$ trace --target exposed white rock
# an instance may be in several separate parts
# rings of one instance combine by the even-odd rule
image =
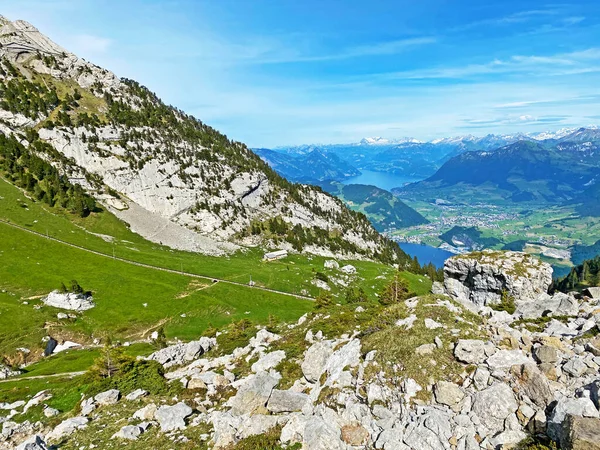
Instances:
[[[354,274],[358,271],[356,269],[353,265],[346,265],[342,267],[341,268],[340,270],[344,273],[350,275]]]
[[[277,414],[281,413],[301,411],[310,401],[310,397],[306,394],[298,392],[278,390],[274,389],[272,392],[267,404],[267,409],[273,413]]]
[[[136,389],[130,393],[124,398],[129,401],[134,401],[140,398],[148,395],[148,391],[141,389]]]
[[[46,435],[46,441],[51,442],[59,442],[63,438],[73,433],[78,430],[85,429],[88,425],[88,418],[79,416],[67,419],[54,428],[51,432]]]
[[[119,400],[121,395],[119,390],[115,389],[113,389],[97,394],[94,398],[95,402],[99,405],[103,406],[116,404]]]
[[[141,427],[134,425],[127,425],[122,427],[119,431],[112,436],[113,439],[117,438],[121,439],[130,440],[137,440],[142,433],[143,433],[143,429]]]
[[[84,294],[70,293],[63,293],[57,290],[55,290],[42,300],[44,304],[57,308],[76,311],[85,311],[95,307],[92,297]]]
[[[539,296],[547,293],[552,281],[552,270],[551,266],[538,260],[526,253],[516,252],[485,251],[452,257],[445,262],[444,269],[444,289],[446,294],[459,301],[466,302],[471,302],[479,306],[500,303],[503,292],[522,302],[533,301]]]
[[[231,414],[236,415],[251,414],[265,407],[269,399],[274,388],[278,383],[280,378],[265,372],[260,372],[246,378],[234,397],[230,398],[227,403],[231,408]]]
[[[214,338],[202,337],[200,340],[173,345],[157,351],[148,356],[147,359],[156,361],[163,365],[165,368],[190,362],[202,355],[216,345],[216,339]]]
[[[336,270],[340,267],[338,262],[334,260],[327,260],[326,262],[325,260],[324,267],[327,269],[332,269]]]
[[[263,356],[256,362],[252,365],[251,369],[253,372],[268,371],[271,369],[276,367],[280,362],[284,360],[286,356],[284,351],[280,350],[268,353]]]
[[[518,405],[515,399],[512,389],[506,383],[497,383],[489,387],[474,394],[473,397],[473,411],[480,419],[483,426],[489,432],[491,436],[504,430],[504,422],[509,416],[517,411]]]
[[[43,438],[39,435],[36,435],[29,438],[17,446],[15,450],[47,450],[48,448]]]
[[[161,432],[168,432],[176,430],[182,430],[186,428],[185,419],[191,415],[193,411],[189,406],[182,402],[181,402],[171,406],[160,406],[154,415],[161,428]]]

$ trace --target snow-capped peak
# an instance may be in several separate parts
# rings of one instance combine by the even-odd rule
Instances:
[[[409,143],[423,143],[415,138],[407,137],[396,139],[389,139],[381,137],[366,137],[368,138],[363,138],[360,142],[361,145],[387,145]]]

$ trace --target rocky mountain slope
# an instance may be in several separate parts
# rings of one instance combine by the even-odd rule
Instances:
[[[485,450],[514,448],[549,449],[551,440],[566,450],[598,448],[600,420],[600,320],[598,300],[566,294],[547,295],[552,273],[548,266],[523,253],[484,252],[454,257],[445,266],[446,283],[435,288],[440,293],[412,298],[393,281],[382,292],[378,303],[364,301],[338,306],[322,301],[315,310],[295,323],[258,330],[232,325],[215,336],[161,348],[145,360],[129,361],[109,379],[102,363],[90,371],[83,397],[69,412],[48,406],[55,392],[50,388],[0,404],[0,448],[45,449],[53,443],[62,449],[89,448],[186,448],[242,450],[260,448],[322,450],[349,450],[369,448],[396,450]],[[509,310],[505,298],[513,298],[517,308]],[[144,375],[133,379],[128,369]]]
[[[268,238],[267,244],[274,245],[287,239],[288,230],[298,227],[304,230],[303,241],[283,244],[316,252],[352,254],[359,257],[384,258],[389,262],[402,260],[404,256],[398,247],[378,235],[365,217],[348,210],[340,201],[313,187],[291,184],[279,176],[243,144],[231,140],[195,118],[162,103],[158,97],[135,81],[117,78],[113,73],[87,62],[55,44],[28,23],[0,18],[0,131],[10,143],[5,147],[18,149],[4,158],[4,175],[20,186],[38,192],[53,206],[58,200],[57,190],[62,191],[65,205],[81,200],[77,185],[130,225],[132,229],[148,239],[178,248],[215,254],[231,252],[240,244],[255,244]],[[61,189],[49,188],[43,172],[38,174],[26,163],[30,155],[49,163],[59,172],[54,178]],[[282,235],[265,237],[254,232],[265,229],[261,225],[274,218],[286,225]]]

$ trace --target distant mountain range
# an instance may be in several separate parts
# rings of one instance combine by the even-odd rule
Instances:
[[[581,129],[570,129],[566,128],[553,132],[501,135],[489,134],[480,138],[472,135],[443,138],[423,142],[413,138],[389,139],[378,137],[363,138],[360,142],[347,144],[315,144],[281,147],[273,149],[253,149],[257,154],[277,171],[290,180],[304,182],[333,180],[340,181],[359,174],[361,170],[368,170],[394,174],[399,176],[425,179],[432,176],[449,160],[464,153],[482,151],[489,152],[521,141],[540,142],[545,146],[556,144],[561,145],[565,148],[574,143],[581,144],[590,140],[598,132],[597,128],[590,127]]]
[[[493,150],[464,152],[448,160],[435,174],[423,181],[395,190],[400,195],[417,198],[438,197],[443,193],[442,197],[451,200],[475,195],[469,188],[477,188],[489,198],[497,197],[515,202],[534,201],[556,204],[565,202],[576,203],[590,203],[598,210],[597,203],[600,191],[597,184],[600,180],[600,130],[593,128],[580,128],[561,137],[541,140],[521,140]],[[587,208],[581,208],[584,213],[592,212]]]
[[[320,182],[328,180],[343,180],[350,177],[360,175],[360,171],[348,163],[342,160],[334,153],[325,152],[319,149],[314,149],[307,153],[284,153],[268,149],[254,149],[254,152],[258,155],[270,166],[281,175],[291,181],[309,184],[317,184]]]

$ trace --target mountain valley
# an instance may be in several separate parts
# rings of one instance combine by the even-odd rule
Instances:
[[[133,79],[123,78],[61,47],[29,23],[0,16],[0,450],[184,449],[217,450],[589,450],[600,448],[600,163],[600,129],[592,126],[541,132],[445,137],[430,140],[366,138],[354,143],[250,148],[176,107]],[[272,54],[268,40],[252,42],[253,47],[218,45],[219,53],[236,54],[225,66],[230,71],[239,57],[246,78],[258,77],[252,54],[260,54],[261,66],[281,66],[290,71],[300,63],[347,62],[354,57],[389,56],[417,39],[349,49],[330,55]],[[203,52],[212,44],[209,39],[185,57],[211,65]],[[111,44],[86,35],[84,41],[115,52]],[[517,21],[535,13],[507,17]],[[236,104],[247,101],[232,92]]]

